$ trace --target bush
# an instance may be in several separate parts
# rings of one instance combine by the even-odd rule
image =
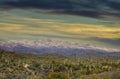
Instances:
[[[116,72],[112,74],[114,75],[111,76],[111,79],[120,79],[120,72]]]
[[[48,76],[47,75],[46,79],[68,79],[67,75],[61,73],[55,72],[50,72]]]

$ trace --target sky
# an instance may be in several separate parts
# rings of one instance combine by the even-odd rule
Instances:
[[[8,39],[6,40],[15,39],[32,39],[32,40],[44,38],[45,37],[54,39],[59,38],[57,39],[63,40],[64,39],[68,41],[69,40],[79,41],[81,43],[97,43],[98,45],[102,44],[108,46],[116,47],[120,47],[120,0],[51,0],[53,1],[47,0],[0,0],[0,40]]]
[[[96,18],[101,16],[102,15],[113,15],[118,17],[119,16],[120,18],[120,0],[51,0],[53,1],[47,0],[0,0],[1,7],[2,6],[11,6],[15,8],[15,7],[24,8],[34,8],[54,10],[57,12],[60,12],[68,14],[80,15],[92,17],[96,17]]]

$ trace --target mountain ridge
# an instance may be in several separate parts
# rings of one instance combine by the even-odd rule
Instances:
[[[64,41],[60,41],[47,39],[45,40],[32,41],[28,40],[20,41],[11,40],[13,41],[1,42],[0,44],[0,48],[10,51],[20,52],[35,53],[39,54],[46,53],[57,53],[65,55],[70,55],[75,54],[79,55],[79,54],[98,53],[108,54],[117,53],[117,55],[120,51],[116,49],[110,49],[98,47],[87,44],[83,45],[78,43],[73,43],[65,41],[63,42]]]

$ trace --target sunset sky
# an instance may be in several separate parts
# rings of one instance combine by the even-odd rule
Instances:
[[[34,40],[43,38],[62,39],[60,40],[67,39],[65,40],[84,41],[92,41],[103,44],[107,44],[111,46],[116,46],[116,47],[120,46],[120,9],[119,4],[120,6],[120,1],[118,0],[83,0],[51,0],[53,1],[46,0],[44,3],[44,0],[0,0],[0,38],[1,40],[5,39],[9,40],[10,39],[30,39]]]

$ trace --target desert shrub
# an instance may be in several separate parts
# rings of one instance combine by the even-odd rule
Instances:
[[[100,78],[96,75],[93,75],[89,78],[92,79],[98,79]]]
[[[108,74],[103,75],[102,76],[101,75],[102,79],[110,79],[110,75]]]
[[[50,72],[48,76],[47,75],[46,79],[68,79],[67,75],[61,73],[55,72]]]
[[[20,78],[18,79],[23,79],[27,77],[29,78],[38,79],[70,79],[68,78],[74,79],[78,79],[82,76],[86,76],[95,74],[99,74],[105,72],[118,71],[116,70],[120,69],[120,59],[111,58],[107,57],[94,59],[81,58],[77,58],[77,63],[76,60],[74,57],[66,57],[62,55],[53,54],[41,55],[29,54],[21,53],[7,52],[9,51],[0,50],[0,73],[3,73],[1,74],[0,75],[0,79],[5,78],[7,79],[9,77],[15,79]],[[117,73],[116,73],[109,77],[111,77],[111,79],[120,79],[120,75]],[[102,79],[110,79],[106,76],[103,76]],[[95,76],[92,76],[94,77],[90,79],[99,79]],[[26,68],[25,66],[26,64],[30,66]]]
[[[112,74],[111,79],[120,79],[120,72],[116,72]]]

